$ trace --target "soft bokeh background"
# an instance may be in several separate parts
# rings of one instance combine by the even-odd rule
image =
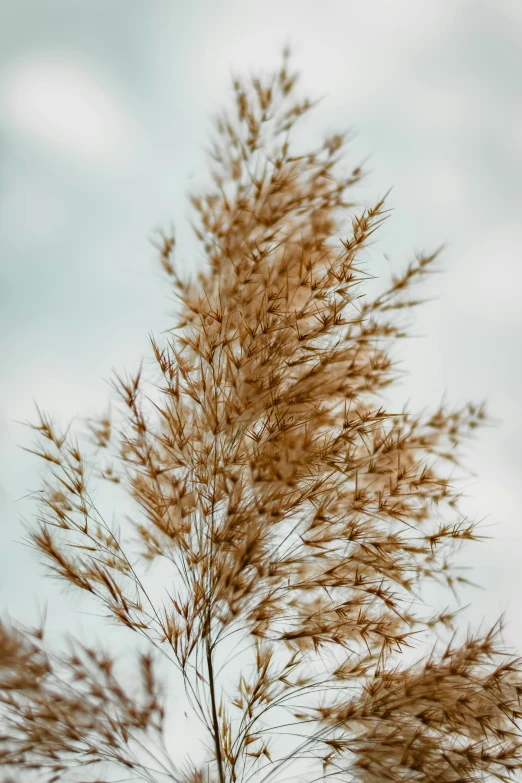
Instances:
[[[484,589],[465,593],[472,605],[466,617],[476,622],[507,610],[508,638],[522,648],[519,605],[522,588],[521,307],[522,271],[522,3],[518,0],[358,0],[185,0],[1,0],[0,9],[0,610],[32,622],[45,602],[49,602],[49,623],[85,633],[91,620],[87,607],[71,601],[44,577],[32,554],[21,545],[21,516],[30,517],[34,508],[22,497],[38,487],[39,462],[18,447],[30,444],[30,433],[15,422],[34,418],[34,400],[62,421],[100,411],[106,403],[111,368],[135,368],[147,347],[147,332],[165,329],[172,306],[148,239],[155,228],[175,221],[183,265],[196,259],[187,217],[186,191],[201,179],[210,117],[227,98],[231,72],[276,66],[282,46],[289,41],[306,91],[326,97],[308,124],[308,137],[349,127],[357,134],[352,149],[354,164],[369,155],[372,174],[363,196],[378,197],[394,185],[389,201],[395,212],[382,231],[375,250],[390,258],[378,270],[398,271],[415,251],[449,242],[444,257],[447,272],[432,279],[424,293],[438,297],[415,314],[415,331],[423,336],[404,347],[401,355],[410,374],[397,393],[415,409],[439,403],[444,392],[455,404],[486,398],[499,426],[483,431],[469,452],[468,465],[477,474],[468,485],[470,513],[483,518],[495,540],[470,548],[472,576]]]

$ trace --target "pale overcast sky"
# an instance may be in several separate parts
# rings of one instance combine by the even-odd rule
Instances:
[[[34,558],[21,544],[20,516],[30,517],[32,506],[19,498],[38,487],[39,463],[16,444],[29,445],[29,433],[15,421],[34,418],[33,400],[63,421],[103,409],[111,367],[134,369],[147,347],[147,332],[166,328],[171,304],[148,239],[156,227],[175,221],[184,264],[192,263],[185,193],[204,172],[209,118],[227,98],[231,71],[273,67],[285,42],[291,43],[305,90],[325,97],[308,125],[310,136],[349,127],[357,133],[352,155],[355,162],[369,155],[372,173],[364,193],[378,197],[394,185],[389,204],[395,209],[376,246],[397,270],[417,251],[449,242],[443,258],[447,272],[429,282],[424,292],[439,297],[416,314],[415,329],[424,336],[402,350],[409,377],[398,392],[414,409],[438,404],[444,392],[455,403],[486,398],[500,426],[483,431],[469,453],[468,464],[478,475],[469,485],[469,510],[486,519],[496,540],[469,548],[472,576],[486,589],[467,594],[474,621],[507,609],[509,636],[522,649],[519,600],[522,592],[521,303],[522,271],[522,4],[519,0],[262,0],[1,0],[0,5],[0,609],[27,621],[36,619],[38,606],[48,600],[50,624],[75,628],[84,621],[34,563]]]

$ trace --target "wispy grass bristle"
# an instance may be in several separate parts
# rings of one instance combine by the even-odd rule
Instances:
[[[164,339],[151,337],[152,370],[113,377],[114,403],[109,413],[89,423],[85,445],[38,410],[36,454],[50,467],[39,494],[39,516],[27,533],[52,575],[96,599],[112,620],[140,636],[176,670],[208,740],[208,757],[199,765],[170,754],[163,713],[178,697],[163,693],[149,654],[138,657],[137,693],[128,693],[111,654],[73,644],[70,653],[50,653],[43,631],[0,623],[0,766],[51,783],[76,779],[100,781],[100,769],[122,768],[128,780],[230,783],[333,779],[367,783],[454,783],[519,779],[522,769],[521,662],[505,653],[499,625],[484,634],[452,639],[443,651],[436,643],[458,629],[457,614],[449,605],[434,612],[423,600],[423,589],[431,581],[454,590],[465,581],[454,561],[460,544],[480,539],[480,529],[461,514],[454,468],[460,465],[459,448],[488,417],[480,403],[419,414],[386,410],[382,394],[398,377],[391,349],[407,332],[409,309],[420,302],[411,289],[435,270],[440,251],[419,255],[376,296],[364,293],[368,275],[361,256],[388,215],[386,197],[360,208],[353,194],[364,173],[359,165],[343,171],[347,134],[333,134],[308,153],[295,154],[291,132],[315,104],[296,95],[298,83],[286,51],[280,69],[269,77],[233,80],[234,108],[218,116],[211,152],[211,187],[192,198],[195,231],[208,265],[194,280],[187,279],[176,269],[174,234],[159,234],[156,242],[161,264],[179,301],[174,323]],[[108,525],[92,499],[91,482],[109,480],[133,498],[136,510],[130,540]],[[160,600],[149,590],[147,565],[159,559],[170,565],[172,575]]]

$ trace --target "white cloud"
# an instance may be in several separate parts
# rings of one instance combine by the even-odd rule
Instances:
[[[0,110],[8,129],[51,147],[68,156],[72,155],[89,162],[118,163],[128,154],[134,140],[134,130],[117,96],[101,76],[82,63],[69,56],[41,55],[26,58],[10,64],[0,75]]]
[[[283,44],[288,41],[295,55],[294,66],[303,73],[306,90],[312,95],[327,93],[332,104],[340,111],[339,98],[351,107],[374,106],[376,95],[386,94],[395,75],[425,40],[429,43],[444,34],[460,4],[442,0],[434,4],[419,3],[414,0],[376,0],[372,3],[362,4],[356,0],[322,0],[320,15],[313,0],[266,0],[256,8],[234,0],[228,0],[220,4],[206,4],[206,16],[210,23],[197,31],[198,46],[185,56],[193,68],[203,75],[210,92],[221,91],[224,81],[227,85],[230,66],[236,73],[266,68],[273,68]]]
[[[8,226],[10,235],[19,239],[25,249],[39,248],[44,244],[51,242],[64,230],[67,220],[69,203],[52,184],[31,175],[20,175],[14,182],[10,183],[2,200],[2,221],[4,226]]]
[[[520,324],[520,292],[522,284],[522,235],[517,225],[498,221],[495,229],[482,232],[474,244],[470,243],[458,267],[454,270],[455,296],[459,298],[461,313],[463,307],[472,312],[485,314],[489,320],[511,325]],[[462,297],[462,291],[466,291],[466,296]]]

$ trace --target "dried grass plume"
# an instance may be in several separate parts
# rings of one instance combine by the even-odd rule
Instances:
[[[390,351],[404,335],[408,309],[418,302],[411,289],[433,269],[438,253],[417,256],[379,295],[368,295],[361,254],[387,215],[385,200],[359,209],[352,197],[363,171],[343,171],[345,136],[334,135],[309,152],[297,154],[292,144],[294,126],[314,105],[296,97],[296,80],[286,51],[280,69],[268,78],[234,81],[234,107],[217,118],[208,192],[193,197],[196,234],[207,262],[199,276],[184,280],[174,261],[175,237],[162,234],[158,245],[162,264],[180,305],[166,338],[151,338],[153,370],[114,378],[117,412],[90,424],[87,441],[60,430],[40,411],[35,451],[48,465],[29,537],[52,574],[101,603],[109,617],[146,641],[152,653],[138,655],[135,693],[119,679],[111,653],[73,643],[68,651],[50,651],[42,629],[31,630],[6,620],[0,624],[0,767],[8,780],[73,781],[120,780],[187,783],[239,783],[331,779],[361,783],[450,783],[521,779],[521,662],[505,653],[498,625],[489,632],[436,644],[455,624],[451,609],[432,615],[422,598],[425,585],[434,580],[454,591],[463,580],[453,561],[460,542],[477,539],[476,527],[462,516],[450,472],[459,461],[458,446],[486,417],[481,404],[418,414],[385,410],[382,393],[397,377]],[[177,693],[167,693],[154,668],[153,654],[172,667],[206,736],[208,755],[194,766],[172,755],[163,720]],[[109,481],[134,499],[136,514],[121,534],[109,525],[93,499],[92,482]],[[160,600],[149,590],[147,564],[161,558],[170,574]]]

